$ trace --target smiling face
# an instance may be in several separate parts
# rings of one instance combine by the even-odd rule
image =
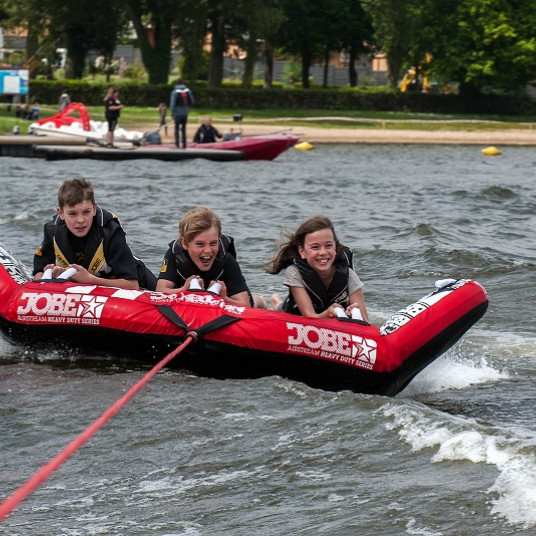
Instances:
[[[182,236],[180,237],[181,245],[188,253],[191,259],[200,271],[206,272],[211,268],[219,250],[219,229],[215,227],[212,227],[198,234],[191,240],[186,242]]]
[[[298,247],[299,255],[323,278],[327,278],[331,273],[331,269],[336,257],[336,243],[334,235],[331,229],[326,228],[306,235],[304,241],[304,245]]]
[[[62,220],[64,220],[67,227],[76,237],[82,237],[86,236],[90,229],[96,212],[97,206],[87,199],[74,205],[65,205],[61,208],[57,209],[59,215]]]

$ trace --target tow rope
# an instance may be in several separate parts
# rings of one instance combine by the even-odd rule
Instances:
[[[168,354],[159,362],[123,396],[119,399],[115,403],[73,440],[57,455],[45,465],[31,478],[0,504],[0,523],[28,496],[40,485],[76,451],[81,447],[109,420],[143,387],[164,367],[175,357],[185,349],[192,341],[197,342],[203,335],[232,323],[240,319],[225,315],[217,318],[198,328],[194,329],[189,328],[175,311],[169,306],[158,306],[159,310],[171,321],[185,331],[185,339],[177,348]]]

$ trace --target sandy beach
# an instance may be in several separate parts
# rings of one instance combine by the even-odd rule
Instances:
[[[455,144],[476,145],[484,147],[493,146],[520,145],[536,145],[536,129],[489,130],[485,131],[458,130],[454,131],[440,129],[436,130],[399,130],[384,128],[321,128],[314,126],[287,127],[283,124],[265,125],[248,124],[244,121],[243,130],[244,134],[251,135],[278,132],[282,131],[292,133],[300,137],[300,141],[307,141],[313,144],[320,143],[361,143],[384,144],[398,143],[413,144]],[[167,137],[163,129],[159,132],[164,142],[173,143],[173,124],[167,126]],[[194,120],[189,122],[187,129],[188,140],[192,139],[200,123]],[[122,125],[126,128],[147,131],[147,125]],[[230,125],[218,125],[217,126],[221,131],[225,131]]]

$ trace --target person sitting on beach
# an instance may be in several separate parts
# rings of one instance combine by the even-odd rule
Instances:
[[[191,280],[197,279],[202,289],[208,289],[215,281],[221,285],[220,295],[226,303],[242,306],[267,307],[263,297],[251,294],[236,258],[236,252],[233,238],[221,232],[221,219],[210,207],[200,206],[187,212],[179,222],[179,238],[171,242],[165,254],[155,290],[167,293],[179,293],[190,289]]]
[[[212,121],[210,117],[207,117],[202,125],[198,129],[194,137],[193,141],[200,144],[207,143],[212,143],[216,142],[216,138],[222,138],[222,136],[216,128],[212,125]]]
[[[277,293],[272,295],[271,302],[274,309],[308,317],[323,318],[331,318],[337,316],[335,308],[341,306],[349,317],[353,308],[358,308],[363,319],[368,322],[368,315],[363,295],[363,284],[352,267],[352,257],[350,249],[342,245],[337,238],[332,222],[325,216],[315,216],[302,223],[294,234],[287,235],[288,241],[282,244],[274,257],[266,267],[267,273],[276,274],[286,268],[284,282],[289,289],[289,294],[284,302]]]
[[[64,181],[58,192],[58,206],[56,216],[44,225],[44,240],[34,255],[33,270],[34,280],[40,280],[47,269],[52,269],[51,278],[56,278],[68,268],[75,268],[77,273],[69,278],[74,282],[131,289],[145,288],[153,291],[156,286],[156,278],[142,262],[134,257],[126,241],[125,234],[117,216],[97,206],[92,183],[88,180],[82,177]]]

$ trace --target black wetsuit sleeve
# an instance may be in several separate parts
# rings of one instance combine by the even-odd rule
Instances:
[[[33,264],[33,275],[44,271],[44,267],[48,264],[55,264],[55,258],[53,245],[46,232],[44,232],[44,237],[43,241],[41,245],[34,255]]]
[[[112,235],[108,249],[108,258],[106,260],[112,271],[111,273],[115,278],[120,279],[138,280],[138,272],[135,259],[126,241],[126,237],[124,231],[119,227]]]
[[[174,283],[174,288],[179,288],[179,276],[177,272],[176,265],[175,257],[172,252],[171,248],[168,248],[164,256],[164,257],[158,278],[159,279],[170,281]]]
[[[225,262],[222,278],[226,286],[228,296],[233,296],[241,292],[249,291],[247,284],[236,259],[232,255],[228,255]]]

